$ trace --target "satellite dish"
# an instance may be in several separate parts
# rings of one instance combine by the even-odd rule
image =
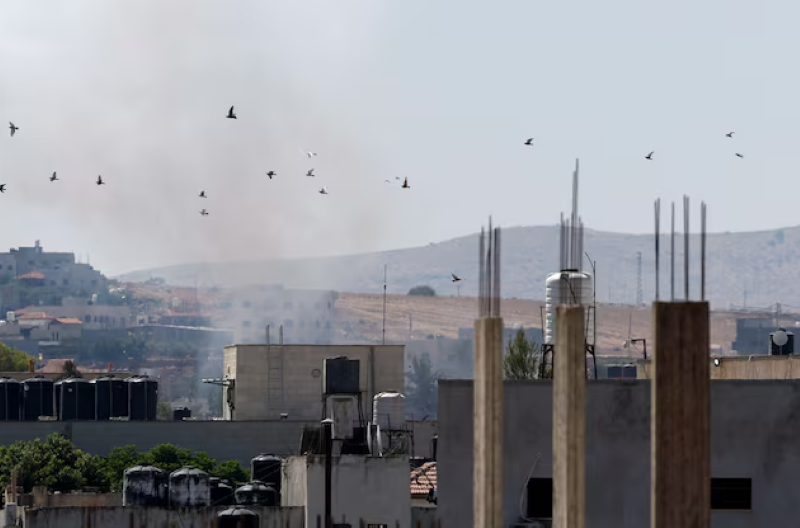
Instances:
[[[720,366],[720,360],[717,358],[715,358],[714,361],[714,365],[716,366]]]
[[[779,330],[774,332],[772,337],[773,343],[777,346],[781,347],[787,344],[788,340],[788,336],[786,332],[782,330]]]

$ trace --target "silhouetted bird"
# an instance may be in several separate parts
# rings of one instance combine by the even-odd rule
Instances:
[[[533,146],[533,142],[534,138],[528,138],[524,144],[529,146]]]
[[[402,187],[403,188],[410,188],[407,177],[404,180]]]
[[[235,113],[234,112],[234,106],[231,106],[228,113],[226,117],[232,119],[237,119],[237,117]]]
[[[452,282],[456,282],[461,281],[461,278],[457,277],[454,273],[451,273],[452,277]]]
[[[100,175],[99,175],[97,179],[96,183],[98,186],[101,185],[105,185],[105,183]]]
[[[306,175],[308,177],[314,177],[313,171],[316,170],[313,168],[309,170]]]
[[[305,152],[308,157],[309,158],[310,158],[314,157],[318,155],[316,152],[307,151]]]
[[[6,184],[0,184],[0,193],[4,193],[6,189]]]
[[[202,190],[199,195],[199,197],[204,198],[206,198],[206,195],[204,190]]]
[[[273,171],[271,170],[266,173],[266,174],[269,178],[270,179],[271,179],[277,174]]]
[[[18,130],[18,127],[15,126],[13,122],[9,122],[10,134],[11,137],[14,137],[16,130]]]
[[[727,133],[726,136],[727,137],[732,138],[732,137],[734,133],[732,130],[731,132]]]
[[[200,212],[201,215],[206,216],[209,214],[206,209],[202,209]]]
[[[50,176],[50,181],[52,182],[58,180],[56,171],[55,173],[54,171],[51,177]]]
[[[651,160],[652,160],[652,156],[654,153],[654,151],[652,151],[646,156],[645,157],[646,159]]]
[[[328,194],[326,187],[323,186],[319,191],[320,194]]]
[[[741,158],[745,157],[743,155],[739,153],[735,153],[736,156],[740,158]]]

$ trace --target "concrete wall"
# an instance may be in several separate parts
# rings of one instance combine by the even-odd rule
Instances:
[[[412,455],[414,457],[429,458],[433,457],[431,440],[434,434],[438,433],[438,421],[409,421],[408,425],[414,436],[414,443]]]
[[[438,511],[436,507],[427,506],[417,507],[411,507],[411,528],[441,528],[441,523],[438,517]]]
[[[195,510],[170,510],[158,508],[105,507],[101,508],[60,508],[29,510],[24,511],[24,528],[92,528],[123,527],[172,528],[176,527],[189,528],[216,528],[217,513],[227,508],[206,508]],[[260,515],[260,528],[305,528],[303,508],[279,508],[247,507],[252,511]]]
[[[0,422],[0,445],[8,445],[18,440],[29,441],[55,433],[61,434],[72,440],[76,447],[91,454],[105,456],[115,446],[134,445],[142,452],[162,443],[170,443],[195,451],[201,451],[218,460],[238,460],[247,467],[251,458],[261,453],[271,453],[282,456],[294,455],[299,451],[301,431],[308,422],[288,421],[255,422],[196,421],[170,422]]]
[[[335,522],[349,523],[358,527],[361,520],[365,524],[384,524],[397,528],[411,528],[410,469],[408,456],[378,458],[348,455],[332,458],[332,501],[331,512]],[[291,457],[285,462],[282,489],[282,506],[306,506],[306,525],[310,527],[317,526],[317,516],[324,520],[324,478],[325,456]]]
[[[712,511],[712,528],[793,527],[797,525],[795,512],[800,495],[796,483],[800,468],[800,449],[796,446],[800,433],[800,382],[793,380],[767,381],[725,381],[713,382],[711,396],[712,412],[711,435],[712,477],[752,478],[752,512]],[[600,381],[591,381],[587,387],[586,462],[587,493],[586,498],[587,528],[639,528],[650,525],[650,381]],[[518,522],[519,499],[538,452],[543,455],[530,476],[552,478],[552,384],[548,381],[505,382],[504,463],[504,523]],[[439,420],[440,442],[438,459],[439,515],[444,528],[472,526],[473,400],[472,381],[444,381],[439,385]]]
[[[717,356],[709,358],[711,379],[746,380],[773,380],[800,379],[800,356],[780,356],[759,355],[755,356]],[[640,360],[637,364],[637,379],[648,379],[652,368],[650,360],[644,361]]]
[[[322,381],[321,376],[324,359],[342,355],[360,360],[360,379],[365,414],[369,416],[372,405],[371,397],[381,391],[396,390],[403,391],[404,382],[404,345],[371,346],[365,345],[296,345],[272,346],[269,354],[267,345],[235,345],[224,349],[224,362],[223,372],[236,380],[234,419],[239,420],[253,420],[278,419],[281,412],[287,412],[290,418],[306,420],[321,420]],[[282,352],[283,390],[282,401],[270,401],[270,396],[274,396],[273,400],[278,400],[279,393],[269,390],[268,380],[276,373],[269,373],[269,358],[274,358]],[[374,357],[374,367],[370,364]]]

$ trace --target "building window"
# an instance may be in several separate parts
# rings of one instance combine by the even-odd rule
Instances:
[[[69,284],[69,280],[65,278],[64,280],[63,278],[63,285],[66,286]]]
[[[711,485],[710,506],[712,510],[752,510],[752,482],[750,478],[711,478]]]
[[[86,315],[84,318],[85,323],[90,323],[92,319],[91,316],[92,315]]]
[[[535,519],[548,519],[552,518],[553,486],[551,478],[532,478],[528,480],[527,491],[527,517]]]

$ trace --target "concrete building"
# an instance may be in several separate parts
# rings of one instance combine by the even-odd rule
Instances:
[[[17,319],[21,321],[32,313],[41,314],[56,318],[71,318],[83,321],[83,330],[103,330],[124,329],[135,324],[130,308],[126,306],[90,305],[85,299],[65,298],[62,305],[48,305],[36,306],[16,311]]]
[[[258,285],[228,291],[228,299],[224,304],[224,310],[218,325],[233,330],[235,342],[245,344],[261,344],[266,343],[267,326],[270,328],[271,336],[270,341],[275,343],[279,342],[279,328],[283,325],[283,339],[285,344],[330,344],[335,303],[338,295],[335,291],[319,290],[303,290],[285,289],[280,285]]]
[[[382,457],[346,455],[332,458],[332,482],[331,513],[335,523],[348,523],[353,526],[385,525],[397,528],[411,528],[411,497],[409,484],[410,464],[408,456],[403,455]],[[318,518],[324,526],[325,457],[316,455],[291,457],[284,462],[282,481],[282,506],[303,506],[305,510],[305,527],[318,526]]]
[[[800,437],[800,420],[796,419],[800,403],[800,380],[770,381],[714,381],[711,388],[711,528],[793,527],[797,525],[795,513],[800,495],[795,485],[800,466],[796,439]],[[588,383],[586,395],[586,528],[640,528],[650,524],[650,403],[651,387],[647,380],[621,381],[599,381]],[[552,514],[552,430],[553,412],[552,385],[549,381],[505,382],[504,465],[504,525],[518,523],[522,517],[548,519]],[[471,381],[443,380],[439,383],[438,515],[444,528],[472,526],[473,418],[473,390]]]
[[[230,405],[223,405],[225,419],[246,420],[259,420],[278,419],[282,413],[288,413],[289,419],[308,420],[320,420],[322,416],[322,372],[325,359],[342,356],[360,361],[360,386],[365,414],[369,416],[374,395],[384,391],[402,391],[404,384],[404,345],[232,345],[224,348],[223,377],[234,381],[228,399],[233,402],[234,411],[232,417]]]

